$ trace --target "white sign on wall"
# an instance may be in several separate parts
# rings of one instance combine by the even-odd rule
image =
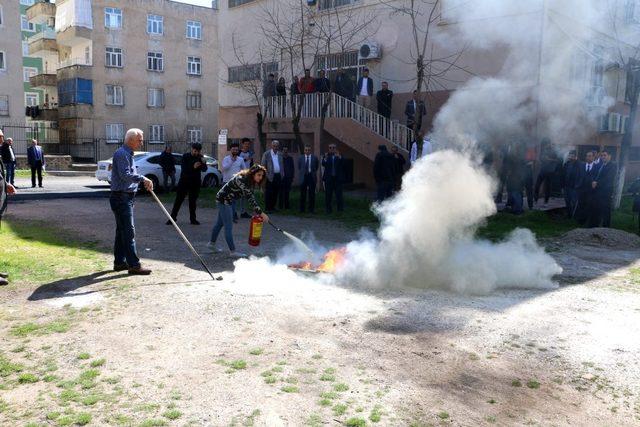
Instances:
[[[219,132],[218,141],[218,145],[227,145],[227,143],[228,129],[220,129]]]

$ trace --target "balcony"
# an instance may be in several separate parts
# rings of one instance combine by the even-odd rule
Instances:
[[[85,43],[91,40],[92,30],[89,28],[82,26],[70,26],[61,31],[57,32],[57,38],[58,44],[65,46],[74,46]]]
[[[57,87],[57,74],[50,74],[42,73],[34,76],[30,77],[30,85],[35,88],[43,88],[48,86],[51,87]]]
[[[27,107],[26,112],[26,116],[32,120],[43,121],[58,121],[58,111],[57,107],[55,108],[46,108],[43,106],[36,107]]]
[[[57,67],[57,79],[62,80],[72,78],[92,79],[92,62],[86,58],[69,58],[62,61],[60,61]]]
[[[56,38],[56,34],[54,29],[46,26],[44,30],[32,36],[28,39],[29,49],[29,55],[33,56],[42,57],[52,54],[58,53],[58,44]]]
[[[55,18],[56,12],[56,7],[54,3],[48,2],[38,1],[27,9],[26,14],[28,20],[35,23],[40,23],[47,20],[49,18]]]

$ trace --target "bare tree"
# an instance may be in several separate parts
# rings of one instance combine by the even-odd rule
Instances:
[[[620,69],[625,73],[626,83],[626,102],[630,102],[630,110],[628,120],[628,128],[624,133],[621,141],[618,174],[614,191],[613,205],[616,210],[620,207],[626,175],[626,166],[628,162],[630,149],[632,143],[640,96],[640,32],[637,25],[628,25],[633,18],[633,7],[640,7],[635,3],[613,0],[608,3],[608,10],[615,40],[618,60],[620,64]],[[620,28],[621,23],[626,27]],[[640,11],[635,12],[640,16]],[[622,2],[624,7],[620,6]],[[622,10],[622,16],[619,15]]]
[[[424,102],[435,90],[447,90],[449,85],[446,83],[457,82],[449,75],[454,71],[458,71],[468,75],[474,75],[466,67],[459,65],[461,57],[467,49],[467,45],[447,52],[441,52],[441,46],[437,46],[434,35],[435,28],[443,18],[442,13],[442,0],[380,0],[380,3],[390,10],[391,15],[404,16],[409,22],[408,31],[412,34],[409,57],[402,60],[405,64],[415,67],[415,76],[411,79],[415,84],[419,99]],[[422,114],[417,114],[413,130],[417,133],[422,126]]]

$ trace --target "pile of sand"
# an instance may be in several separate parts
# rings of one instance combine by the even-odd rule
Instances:
[[[568,245],[581,245],[603,247],[608,247],[614,249],[619,249],[623,250],[628,249],[640,248],[640,236],[620,230],[609,228],[579,228],[570,231],[561,237],[561,243]]]

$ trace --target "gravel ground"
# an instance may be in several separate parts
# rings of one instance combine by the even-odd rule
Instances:
[[[176,406],[182,414],[176,425],[340,425],[355,417],[379,425],[637,425],[640,414],[640,321],[640,295],[627,270],[638,263],[639,249],[603,246],[581,246],[561,240],[545,242],[565,271],[559,279],[562,286],[552,292],[509,290],[482,297],[467,297],[439,291],[370,291],[330,286],[311,276],[300,278],[286,269],[255,263],[265,273],[260,281],[248,281],[232,273],[233,260],[223,255],[206,255],[207,261],[224,279],[210,282],[152,202],[143,199],[136,207],[137,241],[144,263],[155,270],[152,276],[134,279],[118,273],[105,273],[5,294],[0,313],[8,321],[0,330],[0,346],[7,349],[21,342],[7,333],[12,324],[32,319],[44,320],[65,314],[65,303],[86,308],[74,316],[74,327],[66,333],[39,337],[26,344],[31,360],[57,359],[59,375],[72,375],[81,368],[74,355],[84,351],[106,360],[101,376],[119,379],[117,385],[101,384],[107,394],[118,388],[122,394],[114,401],[102,401],[90,408],[95,425],[111,424],[119,413],[135,426],[147,418],[160,418],[164,409]],[[112,237],[112,218],[106,200],[27,201],[13,206],[8,217],[39,219],[78,233],[80,237],[103,242],[107,255]],[[2,397],[17,413],[0,412],[0,425],[16,419],[41,422],[57,403],[50,393],[56,385],[36,383],[4,391]],[[279,226],[297,235],[312,231],[322,244],[331,246],[348,241],[356,236],[333,222],[274,216]],[[203,225],[182,227],[197,248],[204,253],[215,211],[203,209],[198,213]],[[267,227],[258,255],[274,256],[287,240]],[[240,250],[247,251],[247,220],[234,229]],[[181,213],[181,225],[186,223],[186,211]]]

